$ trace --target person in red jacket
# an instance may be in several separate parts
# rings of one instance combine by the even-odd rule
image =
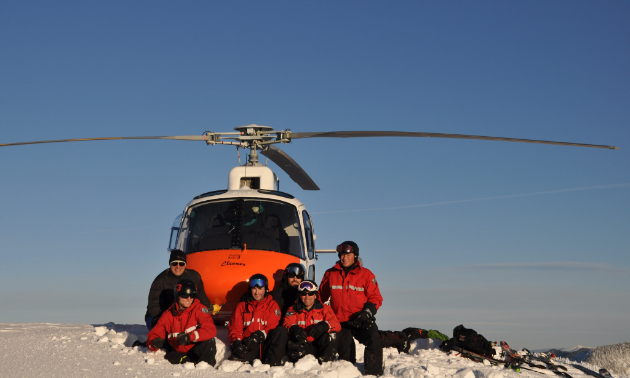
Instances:
[[[228,325],[229,332],[228,337],[231,344],[232,355],[228,359],[237,361],[250,362],[260,358],[263,363],[273,366],[280,366],[284,355],[288,336],[285,332],[271,332],[280,323],[281,315],[279,306],[269,293],[268,280],[263,274],[256,274],[249,278],[249,289],[237,306],[232,315]]]
[[[288,330],[291,339],[287,345],[287,352],[290,359],[296,361],[307,354],[312,354],[317,357],[320,363],[334,360],[336,351],[336,333],[341,330],[341,326],[331,307],[318,301],[318,286],[314,281],[306,280],[298,285],[298,299],[295,305],[289,308],[285,316],[283,325]]]
[[[335,266],[325,272],[320,287],[320,297],[323,303],[330,300],[330,304],[341,324],[342,330],[339,334],[338,346],[339,358],[354,363],[356,362],[356,350],[353,337],[366,346],[364,354],[365,375],[383,375],[383,347],[374,316],[381,305],[383,300],[374,274],[368,269],[357,263],[359,252],[358,245],[351,241],[347,241],[337,246],[339,260]]]
[[[171,307],[163,313],[156,325],[152,328],[147,337],[146,345],[151,351],[156,351],[164,346],[166,340],[174,350],[167,352],[164,358],[175,364],[190,362],[198,363],[204,361],[213,366],[215,365],[216,345],[215,337],[217,332],[209,309],[196,298],[197,288],[194,282],[188,279],[184,279],[177,282],[175,288],[175,301]]]

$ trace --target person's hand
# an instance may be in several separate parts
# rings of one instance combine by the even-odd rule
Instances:
[[[302,342],[307,340],[307,335],[306,330],[302,328],[297,325],[293,325],[289,330],[290,335],[298,342]]]
[[[363,310],[354,314],[354,317],[349,321],[354,327],[359,328],[364,328],[364,323],[368,321],[371,318],[371,314],[367,311]]]
[[[190,339],[190,335],[187,333],[181,333],[177,336],[177,340],[178,344],[182,346],[187,345],[191,342]]]
[[[261,331],[256,331],[243,341],[244,344],[246,348],[250,351],[251,351],[259,347],[260,344],[264,341],[265,337],[264,333]]]
[[[310,336],[314,338],[315,339],[317,339],[322,335],[328,332],[330,328],[328,323],[324,321],[322,321],[310,327],[309,332]]]
[[[161,349],[164,344],[164,342],[165,340],[161,338],[157,338],[151,341],[152,346],[156,349]]]
[[[235,357],[239,358],[243,358],[245,354],[247,351],[247,349],[240,339],[236,339],[238,340],[234,340],[231,344],[232,353]]]

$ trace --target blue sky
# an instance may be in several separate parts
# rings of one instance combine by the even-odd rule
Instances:
[[[367,266],[377,275],[386,301],[377,318],[382,329],[400,329],[410,326],[437,329],[448,334],[460,323],[496,340],[503,339],[519,349],[611,344],[630,340],[630,154],[630,4],[624,2],[544,1],[518,2],[252,2],[24,2],[0,3],[0,143],[84,137],[199,134],[254,123],[297,132],[344,130],[391,130],[470,134],[616,145],[619,151],[511,143],[441,139],[408,139],[301,140],[282,147],[311,175],[322,191],[305,193],[274,165],[282,190],[295,194],[312,212],[318,248],[331,248],[346,239],[357,241]],[[195,194],[226,187],[228,170],[238,162],[233,148],[178,141],[113,141],[1,148],[0,253],[3,263],[0,322],[142,323],[150,281],[167,265],[168,231],[174,218]],[[325,255],[318,261],[318,276],[336,260]]]

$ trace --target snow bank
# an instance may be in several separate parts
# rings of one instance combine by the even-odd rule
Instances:
[[[0,377],[49,377],[53,376],[70,377],[128,377],[147,378],[212,376],[218,378],[228,377],[243,378],[316,378],[353,378],[362,376],[364,347],[357,343],[357,364],[344,361],[329,362],[320,365],[313,356],[307,356],[294,363],[286,362],[283,366],[273,367],[263,364],[258,360],[251,365],[224,359],[229,351],[221,340],[226,332],[220,329],[217,344],[217,369],[202,362],[196,366],[191,363],[180,365],[172,365],[164,359],[164,351],[151,352],[146,348],[129,346],[136,340],[146,340],[146,327],[136,325],[118,325],[111,323],[102,325],[32,324],[0,324],[0,334],[3,341],[0,345]],[[524,370],[520,373],[497,366],[475,362],[455,355],[446,354],[439,350],[440,340],[425,339],[413,341],[409,354],[399,354],[396,349],[390,348],[384,350],[384,365],[385,377],[420,378],[539,378],[541,374],[553,376],[550,371],[533,372]],[[580,371],[568,365],[568,372],[574,378],[591,378]]]

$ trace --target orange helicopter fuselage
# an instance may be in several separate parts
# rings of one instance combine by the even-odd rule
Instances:
[[[269,280],[269,290],[273,290],[275,283],[281,280],[284,268],[291,263],[299,263],[300,259],[295,256],[270,251],[252,250],[231,250],[219,250],[195,252],[187,256],[188,267],[199,272],[204,283],[205,291],[211,303],[221,305],[221,311],[212,317],[218,321],[227,321],[241,298],[248,288],[247,281],[253,275],[259,273],[264,274]]]

